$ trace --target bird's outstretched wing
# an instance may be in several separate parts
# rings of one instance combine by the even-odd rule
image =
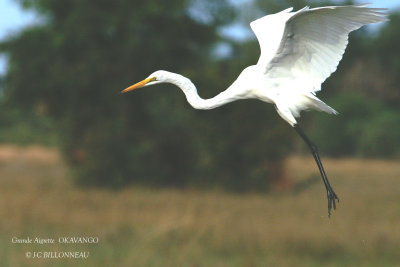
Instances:
[[[293,8],[292,7],[279,12],[279,13],[267,15],[254,21],[250,23],[251,28],[255,34],[258,40],[260,46],[261,54],[259,60],[257,64],[260,65],[266,66],[270,60],[274,57],[280,45],[282,38],[283,33],[285,29],[286,21],[296,13],[292,12]]]
[[[266,77],[276,79],[278,83],[294,84],[299,89],[314,92],[320,90],[321,84],[335,71],[348,43],[348,34],[366,24],[379,22],[387,20],[383,9],[370,8],[364,6],[342,6],[314,8],[310,9],[306,7],[296,12],[290,12],[291,9],[253,21],[250,25],[257,37],[260,45],[261,55],[257,64],[264,69]]]

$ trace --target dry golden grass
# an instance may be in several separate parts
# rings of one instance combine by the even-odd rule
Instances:
[[[323,159],[331,182],[340,198],[340,202],[331,219],[327,218],[327,202],[323,185],[312,157],[290,157],[286,164],[287,176],[293,180],[293,190],[276,190],[268,194],[235,194],[218,191],[174,190],[154,190],[139,188],[130,188],[120,191],[74,188],[69,181],[66,169],[56,150],[34,147],[22,149],[10,146],[1,146],[0,151],[0,261],[2,266],[255,266],[395,266],[400,264],[400,161],[341,159]],[[12,244],[11,240],[13,236],[21,238],[58,238],[64,236],[95,236],[100,238],[99,244],[74,244],[34,245]],[[27,259],[24,254],[28,251],[90,251],[89,259]]]

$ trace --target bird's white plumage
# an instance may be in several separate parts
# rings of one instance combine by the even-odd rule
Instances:
[[[261,53],[257,65],[264,74],[264,79],[268,81],[268,90],[276,94],[270,98],[276,105],[278,113],[292,126],[296,123],[295,117],[299,116],[301,110],[314,109],[333,114],[338,113],[316,97],[315,92],[321,90],[321,85],[336,69],[342,57],[348,42],[348,36],[350,32],[359,28],[364,25],[387,20],[382,12],[385,9],[370,8],[363,6],[328,6],[330,7],[312,8],[306,7],[296,12],[291,12],[292,9],[287,9],[279,13],[266,16],[249,23],[259,42]]]
[[[258,39],[261,51],[261,55],[257,65],[265,68],[266,77],[270,79],[277,79],[283,84],[288,83],[293,90],[308,91],[314,92],[320,90],[320,86],[336,69],[348,43],[348,34],[364,25],[386,20],[383,13],[381,13],[382,9],[370,8],[363,6],[334,6],[310,9],[306,7],[296,12],[283,12],[266,16],[250,24]],[[276,52],[271,58],[271,51]]]
[[[212,109],[239,99],[252,98],[275,104],[277,111],[281,117],[293,126],[309,147],[317,164],[327,191],[328,205],[328,215],[330,215],[331,209],[336,207],[335,201],[339,200],[329,183],[316,147],[298,125],[295,118],[300,116],[301,110],[314,109],[329,113],[336,114],[335,110],[316,97],[315,92],[320,90],[322,84],[336,69],[348,43],[348,34],[366,24],[385,21],[386,14],[382,12],[384,9],[369,8],[365,6],[341,6],[336,7],[326,7],[310,9],[306,7],[296,12],[292,12],[292,7],[276,14],[269,15],[254,21],[250,25],[259,41],[261,53],[258,63],[244,69],[230,87],[210,99],[204,99],[200,97],[194,84],[184,76],[166,71],[156,71],[144,80],[129,87],[121,92],[127,92],[142,87],[164,82],[174,84],[180,88],[186,96],[187,101],[196,109]]]
[[[295,13],[290,13],[293,9],[292,7],[282,11],[278,13],[265,16],[254,21],[250,23],[250,26],[257,38],[261,48],[260,51],[261,55],[257,64],[260,65],[266,66],[270,60],[274,57],[279,47],[285,27],[286,21]]]
[[[348,43],[348,36],[350,32],[359,28],[364,25],[387,20],[383,9],[371,8],[364,6],[335,6],[316,8],[311,9],[306,7],[296,12],[292,12],[292,7],[275,14],[265,16],[249,23],[259,42],[261,53],[257,64],[245,68],[229,88],[212,98],[208,99],[203,99],[198,95],[197,90],[191,81],[181,75],[163,71],[158,71],[152,74],[144,81],[123,91],[128,91],[138,87],[165,82],[172,83],[181,88],[190,104],[197,109],[211,109],[239,99],[250,98],[255,98],[274,104],[280,116],[293,126],[297,123],[295,118],[300,116],[302,110],[314,109],[332,114],[337,114],[335,110],[316,97],[315,93],[320,90],[322,84],[336,69]]]

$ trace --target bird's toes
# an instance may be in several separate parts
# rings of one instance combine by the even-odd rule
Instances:
[[[339,203],[339,199],[335,193],[328,190],[327,192],[328,204],[328,217],[332,216],[331,215],[331,211],[333,206],[333,210],[336,210],[336,199]]]

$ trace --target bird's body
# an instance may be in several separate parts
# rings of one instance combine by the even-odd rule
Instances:
[[[327,190],[329,216],[331,207],[335,207],[335,202],[338,198],[329,183],[318,154],[317,148],[308,138],[298,125],[296,119],[303,110],[313,109],[333,114],[338,113],[314,95],[321,89],[321,85],[336,69],[348,43],[348,34],[364,25],[379,22],[386,20],[384,9],[370,8],[364,6],[336,6],[316,8],[311,9],[306,7],[294,13],[290,8],[275,14],[265,16],[250,23],[251,27],[259,41],[261,54],[257,64],[245,68],[231,86],[211,99],[202,99],[198,94],[195,85],[187,78],[179,74],[161,70],[153,73],[146,79],[123,90],[125,92],[133,90],[137,88],[164,82],[174,84],[180,88],[186,96],[188,102],[196,109],[212,109],[236,100],[251,98],[274,104],[279,115],[293,127],[309,146],[317,164]]]
[[[158,71],[153,74],[167,83],[171,83],[179,87],[185,94],[188,102],[194,109],[212,109],[236,100],[254,98],[269,103],[275,104],[280,115],[293,126],[296,122],[294,117],[300,117],[300,110],[314,109],[331,113],[336,114],[337,112],[320,100],[311,92],[296,90],[291,90],[289,86],[286,88],[274,81],[274,79],[267,79],[258,65],[253,65],[244,69],[235,82],[229,87],[214,97],[209,99],[204,99],[200,97],[194,84],[187,78],[179,74],[166,71]]]

